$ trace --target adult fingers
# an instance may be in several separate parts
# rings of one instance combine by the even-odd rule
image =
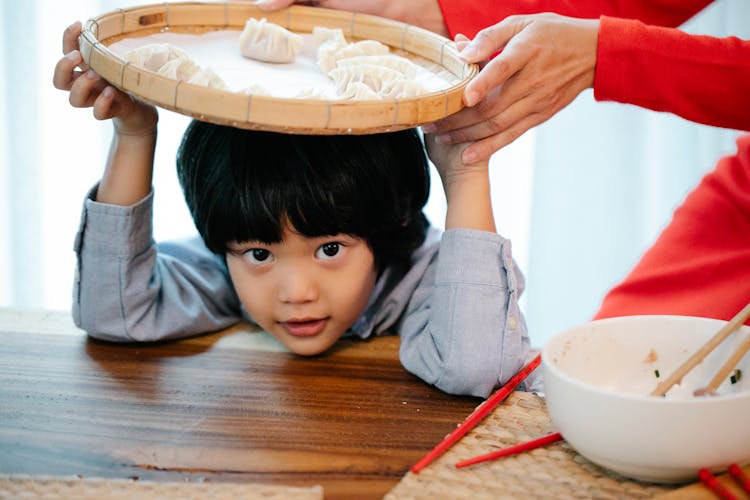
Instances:
[[[500,87],[496,87],[489,92],[478,104],[472,107],[465,107],[460,111],[442,119],[436,122],[429,127],[430,131],[443,134],[459,129],[463,129],[483,122],[501,113],[506,106],[504,98],[504,89]],[[466,140],[476,140],[480,137],[474,137]]]
[[[462,152],[462,161],[467,164],[472,164],[481,161],[488,160],[491,155],[514,141],[530,129],[549,118],[538,115],[525,115],[525,118],[499,133],[473,143]]]
[[[530,62],[533,55],[530,47],[522,43],[511,43],[503,51],[485,65],[476,77],[468,83],[464,91],[464,101],[467,106],[474,106],[487,96],[492,89],[498,88]]]
[[[80,52],[77,50],[73,50],[60,59],[56,65],[53,75],[53,84],[55,88],[62,90],[70,90],[73,83],[80,74],[80,72],[76,72],[75,69],[78,65],[82,63],[82,58]]]
[[[440,141],[448,143],[460,143],[480,141],[488,137],[502,133],[521,121],[527,116],[538,113],[538,109],[534,105],[533,97],[529,96],[518,101],[507,107],[498,107],[498,111],[494,112],[490,115],[484,116],[479,120],[473,119],[464,126],[438,130]]]
[[[496,24],[481,30],[477,33],[469,45],[462,50],[461,54],[468,62],[478,62],[487,59],[493,54],[503,48],[508,42],[526,23],[523,16],[510,16]]]
[[[287,7],[295,3],[294,0],[258,0],[255,4],[263,10],[276,10]]]

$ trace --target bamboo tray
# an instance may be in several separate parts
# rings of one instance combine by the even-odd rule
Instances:
[[[463,88],[478,71],[478,67],[461,60],[452,41],[429,31],[407,24],[370,15],[299,5],[272,12],[263,11],[250,2],[221,2],[189,2],[163,3],[118,10],[87,21],[79,39],[80,50],[86,63],[112,85],[151,104],[205,121],[242,128],[304,134],[360,134],[393,131],[414,127],[435,121],[461,109]],[[348,40],[373,39],[388,45],[392,50],[448,80],[446,88],[411,98],[362,101],[350,101],[270,97],[209,88],[169,78],[131,64],[109,49],[110,45],[122,39],[167,32],[198,34],[218,30],[242,30],[247,18],[264,18],[297,33],[310,33],[316,25],[341,29]]]

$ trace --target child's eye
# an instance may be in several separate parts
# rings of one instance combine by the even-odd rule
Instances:
[[[244,254],[244,258],[249,262],[257,265],[267,263],[272,261],[273,257],[270,251],[266,249],[258,248],[247,250]]]
[[[316,252],[316,257],[322,259],[330,259],[338,255],[341,249],[341,244],[337,242],[330,242],[320,246]]]

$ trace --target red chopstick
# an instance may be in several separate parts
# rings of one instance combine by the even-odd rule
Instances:
[[[454,430],[450,433],[434,448],[415,464],[411,468],[411,472],[417,473],[423,469],[448,449],[470,430],[474,427],[512,392],[541,362],[541,352],[517,373],[503,386],[494,393],[479,406]]]
[[[737,464],[733,464],[729,466],[729,473],[733,478],[745,492],[750,493],[750,479],[744,472]]]
[[[457,462],[455,465],[457,468],[461,468],[480,463],[511,455],[527,451],[559,441],[563,439],[560,433],[555,432],[532,440],[508,447],[496,451]]]
[[[708,469],[704,468],[699,470],[699,477],[702,483],[717,496],[725,500],[737,500],[737,497],[728,490],[726,488]]]

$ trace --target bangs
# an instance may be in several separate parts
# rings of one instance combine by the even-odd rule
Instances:
[[[295,231],[309,238],[345,233],[371,242],[373,235],[390,227],[403,225],[405,198],[409,198],[408,205],[414,204],[411,196],[401,196],[409,184],[403,180],[404,171],[417,170],[420,158],[406,153],[415,149],[413,143],[400,143],[395,139],[406,135],[383,134],[368,136],[306,136],[250,131],[207,124],[195,121],[188,128],[178,154],[178,174],[195,224],[209,249],[217,253],[225,253],[229,242],[257,241],[270,244],[281,242],[284,225],[288,220]],[[425,194],[412,209],[421,212],[430,180],[418,181],[426,184]],[[421,142],[415,134],[411,141],[416,140],[421,154]]]

